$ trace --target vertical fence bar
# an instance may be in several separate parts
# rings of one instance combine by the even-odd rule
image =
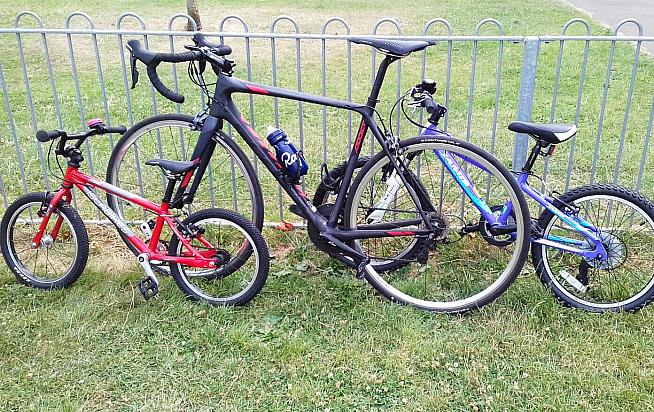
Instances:
[[[624,148],[624,144],[630,111],[633,95],[639,60],[641,46],[642,42],[637,40],[633,66],[631,73],[630,84],[628,92],[624,118],[620,136],[620,141],[616,161],[616,165],[613,178],[613,183],[617,184],[618,182],[622,157]],[[622,26],[626,24],[631,23],[637,26],[639,33],[639,37],[643,37],[643,29],[642,25],[639,21],[632,19],[623,20],[616,28],[615,30],[616,34]]]
[[[498,62],[496,71],[495,94],[494,99],[493,122],[491,137],[490,153],[494,155],[495,153],[497,130],[497,121],[499,105],[499,101],[501,82],[501,75],[503,55],[503,49],[504,45],[502,40],[500,39],[498,51]],[[504,36],[504,27],[498,20],[490,18],[489,19],[485,19],[479,22],[475,30],[475,35],[479,35],[481,28],[484,24],[491,24],[497,27],[500,36]],[[488,203],[491,190],[491,177],[487,175],[486,192],[485,199]],[[471,88],[471,94],[474,92]]]
[[[397,35],[401,35],[401,28],[399,22],[392,18],[382,18],[377,20],[373,27],[372,32],[373,35],[377,35],[380,26],[385,23],[389,23],[394,26],[397,32]],[[396,63],[397,65],[397,72],[396,99],[399,100],[401,92],[401,60],[398,59]],[[376,51],[373,47],[372,54],[372,68],[371,85],[374,84],[377,69],[376,62]],[[399,136],[400,130],[400,111],[398,110],[396,117],[396,127],[395,134]],[[374,155],[375,139],[370,135],[370,156]],[[388,124],[392,130],[392,123]],[[392,118],[388,120],[392,122]]]
[[[28,187],[26,179],[25,170],[22,153],[20,147],[12,110],[10,103],[6,82],[2,65],[0,61],[0,85],[4,98],[5,106],[7,111],[8,119],[18,163],[19,171],[23,189],[23,194],[28,193]]]
[[[126,65],[123,38],[122,32],[117,35],[118,39],[118,46],[122,70],[125,93],[127,104],[128,117],[130,126],[134,126],[133,109],[131,98],[130,86],[128,82]],[[144,192],[142,174],[140,166],[140,162],[138,148],[136,144],[131,147],[133,147],[135,166],[137,174],[137,179],[140,195],[144,197]],[[141,17],[134,13],[128,12],[118,16],[116,23],[116,28],[120,31],[123,20],[128,17],[134,17],[140,25],[142,30],[145,30],[145,23]],[[146,215],[144,210],[143,215],[145,221],[146,219]]]
[[[278,82],[276,58],[275,36],[271,36],[272,62],[273,86],[277,86]],[[300,32],[298,23],[292,17],[286,16],[279,16],[271,23],[270,32],[274,34],[276,25],[281,21],[285,20],[290,22],[293,26],[296,34]],[[300,53],[300,39],[296,37],[296,53],[297,75],[297,87],[298,91],[301,91]],[[299,120],[299,124],[300,142],[301,150],[303,150],[303,139],[302,102],[298,100]],[[281,186],[278,189],[280,219],[284,220],[283,198]],[[274,96],[275,127],[279,128],[279,117],[278,98]]]
[[[382,18],[377,21],[373,27],[372,34],[377,35],[380,26],[385,23],[389,23],[395,27],[398,36],[402,35],[401,27],[399,22],[395,19],[391,18]],[[396,101],[400,99],[401,93],[401,59],[398,59],[395,64],[397,65],[396,78]],[[395,122],[396,125],[395,130],[395,135],[399,136],[401,131],[400,128],[401,115],[401,111],[397,110]],[[373,49],[373,70],[376,74],[376,67],[374,59],[375,53]],[[374,149],[374,139],[370,138],[372,143]],[[388,126],[392,128],[392,123]],[[392,122],[392,119],[389,119],[389,122]]]
[[[81,130],[87,131],[86,116],[82,102],[82,99],[74,50],[71,33],[67,33],[66,37],[69,51],[69,58],[70,62],[78,109]],[[65,21],[65,28],[70,30],[70,23],[73,18],[77,16],[82,17],[88,23],[88,27],[92,30],[94,29],[94,24],[88,15],[80,12],[76,12],[69,14]],[[89,140],[85,140],[85,147],[88,163],[89,171],[91,175],[95,175],[92,152],[91,151]],[[96,212],[98,220],[102,220],[103,216],[99,209]],[[95,188],[91,190],[97,195],[97,191]]]
[[[172,32],[175,19],[183,18],[187,20],[187,24],[190,24],[193,31],[197,31],[197,25],[194,19],[188,15],[183,13],[174,14],[169,20],[168,25],[168,30]],[[180,144],[181,160],[186,161],[187,159],[187,150],[184,139],[184,132],[180,127],[179,132],[179,140]],[[175,93],[179,93],[179,88],[177,72],[177,65],[172,63],[172,72],[174,88]],[[169,48],[171,53],[175,53],[174,36],[169,34]],[[176,102],[176,112],[181,113],[181,104]]]
[[[234,159],[230,157],[230,171],[232,180],[233,206],[238,213],[238,202],[236,180],[236,172]],[[237,15],[229,15],[220,20],[218,28],[219,32],[224,32],[224,26],[227,21],[233,19],[241,23],[244,33],[248,32],[249,28],[244,19]],[[251,81],[252,77],[252,72],[250,54],[250,50],[249,37],[244,37],[246,53],[247,77],[248,81]],[[254,102],[254,98],[252,94],[249,94],[250,123],[253,128],[255,127]],[[233,138],[231,125],[228,124],[228,136],[231,140]],[[254,164],[255,172],[258,176],[258,163],[255,155],[254,160]],[[224,36],[220,36],[220,44],[224,44]],[[214,201],[214,198],[212,194],[212,205]]]
[[[38,120],[37,122],[30,85],[29,75],[27,71],[27,65],[23,50],[21,34],[16,32],[19,56],[21,64],[21,68],[26,90],[27,101],[30,111],[32,123],[32,129],[34,135],[38,129]],[[37,151],[41,166],[42,174],[46,188],[49,192],[51,189],[50,183],[48,177],[43,150],[41,142],[36,141]],[[41,29],[44,27],[41,19],[35,14],[31,12],[22,12],[15,17],[14,27],[18,28],[21,17],[27,15],[33,17],[36,21]],[[45,43],[45,33],[42,33],[42,38]]]
[[[448,47],[446,71],[445,102],[445,107],[449,109],[451,71],[452,57],[452,41],[448,39],[447,43]],[[440,18],[434,18],[427,22],[423,30],[423,36],[427,35],[429,30],[432,25],[439,24],[443,25],[447,30],[447,35],[448,37],[452,36],[453,29],[448,20]],[[445,194],[444,191],[445,169],[441,164],[440,169],[440,180],[439,203],[439,210],[442,210],[442,206]],[[424,80],[426,73],[426,57],[427,49],[423,49],[422,59],[421,76]],[[420,154],[417,159],[416,172],[417,176],[421,177],[422,158]],[[448,112],[446,111],[444,118],[444,131],[447,132],[448,126]],[[420,124],[423,123],[424,110],[421,108],[419,116]],[[418,129],[420,133],[422,130]]]
[[[193,18],[187,14],[183,13],[178,13],[170,17],[167,25],[168,31],[173,31],[173,27],[174,21],[181,18],[186,20],[186,22],[191,28],[193,32],[197,31],[197,24]],[[173,63],[171,66],[173,82],[173,90],[175,93],[179,93],[179,88],[177,72],[177,64]],[[174,37],[171,33],[169,36],[168,34],[169,45],[169,49],[171,53],[175,53]],[[175,103],[176,110],[177,114],[181,112],[181,103]],[[182,160],[186,160],[186,154],[185,154],[182,145]]]
[[[529,121],[531,118],[534,96],[536,73],[540,44],[539,38],[534,36],[525,36],[524,43],[522,69],[519,98],[518,103],[517,119],[521,121]],[[528,148],[528,136],[523,133],[517,133],[515,138],[514,151],[512,165],[512,170],[519,172],[524,165],[526,160]]]
[[[445,107],[447,108],[449,104],[450,85],[452,50],[452,44],[451,40],[448,40],[448,56],[446,73],[445,102]],[[447,36],[452,36],[452,27],[447,20],[440,18],[435,18],[428,21],[425,26],[422,33],[423,36],[427,36],[428,32],[432,25],[439,24],[444,25],[447,30]],[[427,49],[423,49],[422,55],[421,78],[424,79],[426,75],[426,59]],[[444,130],[447,131],[448,118],[448,114],[446,111],[444,118]],[[421,124],[423,123],[424,110],[421,108],[419,116],[419,120]],[[418,132],[421,132],[420,127]]]
[[[575,116],[575,125],[579,124],[582,100],[583,90],[586,74],[590,41],[586,40],[585,42],[579,86],[577,97]],[[572,171],[572,167],[576,143],[576,136],[573,136],[570,143],[568,162],[568,167],[566,177],[565,190],[569,190]],[[586,29],[586,35],[591,36],[592,32],[590,25],[585,19],[572,19],[565,24],[562,33],[565,35],[567,28],[573,23],[578,22],[584,25]],[[563,48],[563,41],[561,41],[561,48]]]
[[[603,124],[606,108],[608,95],[608,91],[611,78],[612,68],[616,42],[614,39],[611,43],[610,52],[607,67],[606,75],[603,87],[604,88],[600,113],[598,124],[592,162],[590,183],[594,183],[595,181],[597,165],[597,161],[602,133],[603,128]]]
[[[647,155],[649,148],[650,137],[651,135],[654,118],[654,99],[653,97],[650,111],[648,124],[647,131],[644,143],[640,162],[639,171],[636,184],[636,191],[640,191],[642,180],[647,159]]]
[[[240,22],[243,28],[245,46],[247,73],[247,80],[251,82],[253,77],[252,73],[251,54],[250,38],[248,34],[249,32],[249,27],[245,20],[240,16],[233,13],[222,18],[219,24],[218,30],[224,33],[224,25],[227,21],[232,19]],[[250,123],[253,128],[256,128],[256,123],[254,105],[254,96],[251,94],[248,95],[249,102]],[[255,172],[258,177],[258,158],[253,154],[252,156],[253,160],[253,164]],[[231,124],[229,129],[231,133]],[[221,37],[222,40],[225,37]]]
[[[323,134],[322,138],[323,146],[323,163],[327,165],[327,106],[322,106],[322,118]],[[322,45],[321,51],[322,87],[322,95],[326,97],[326,40],[324,37],[321,41]],[[331,22],[339,22],[344,26],[347,35],[350,35],[350,27],[344,19],[338,17],[334,17],[327,20],[323,25],[321,32],[325,36],[327,28]],[[351,74],[348,68],[348,99],[351,100]],[[348,111],[349,119],[349,125],[351,129],[351,120],[352,116],[351,111]],[[349,48],[350,44],[348,39],[348,61],[349,59]],[[351,137],[348,144],[348,149],[351,144]],[[350,129],[350,137],[351,135],[351,131]]]
[[[472,121],[472,117],[474,98],[475,72],[476,74],[476,61],[478,42],[477,40],[473,40],[472,52],[471,69],[471,75],[469,88],[468,105],[467,115],[466,130],[466,141],[470,142],[471,138]],[[474,31],[478,32],[479,28],[479,24]],[[462,196],[462,203],[464,199]],[[463,202],[462,205],[463,208]]]

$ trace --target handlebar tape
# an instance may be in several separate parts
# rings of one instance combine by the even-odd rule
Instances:
[[[223,56],[231,54],[232,50],[231,47],[215,43],[209,42],[204,34],[198,32],[193,35],[193,39],[196,45],[201,46],[209,47],[212,51],[212,52],[218,56]]]
[[[130,40],[128,43],[129,49],[134,57],[146,64],[148,76],[153,86],[161,95],[174,102],[179,103],[183,103],[185,99],[183,95],[174,92],[166,87],[160,79],[156,70],[160,62],[164,62],[177,63],[197,60],[201,57],[202,53],[198,51],[192,51],[180,53],[158,53],[145,49],[138,40]]]

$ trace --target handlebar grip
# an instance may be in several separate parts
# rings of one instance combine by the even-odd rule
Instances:
[[[150,80],[152,84],[158,92],[166,98],[174,102],[179,103],[183,103],[185,99],[183,95],[174,92],[169,89],[163,84],[158,75],[156,69],[158,64],[151,64],[147,66],[147,73]]]
[[[122,125],[118,126],[112,127],[107,127],[106,129],[106,133],[112,133],[121,134],[121,135],[125,133],[127,129],[126,126]]]
[[[62,136],[62,132],[58,130],[55,130],[48,132],[44,130],[38,130],[36,134],[36,137],[38,141],[44,143],[53,140]]]
[[[423,101],[423,106],[429,114],[432,114],[437,110],[438,106],[431,97],[426,97]]]
[[[202,53],[198,51],[188,51],[190,52],[176,53],[162,53],[160,52],[155,55],[155,61],[160,62],[164,62],[177,63],[190,61],[197,60],[201,57]]]

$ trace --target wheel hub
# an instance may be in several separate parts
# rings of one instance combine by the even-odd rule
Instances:
[[[598,236],[608,255],[606,260],[596,259],[584,258],[588,265],[597,269],[608,270],[612,270],[622,265],[626,259],[626,251],[623,243],[619,237],[610,233],[602,232]],[[591,249],[594,247],[586,240],[586,246]]]
[[[40,248],[50,248],[53,246],[54,242],[54,240],[51,235],[47,234],[44,234],[41,240],[40,244]]]

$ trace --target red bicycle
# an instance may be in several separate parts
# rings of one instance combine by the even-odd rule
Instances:
[[[180,289],[192,300],[203,300],[215,305],[240,305],[249,301],[259,293],[266,281],[269,268],[269,255],[266,243],[260,232],[245,218],[231,211],[214,208],[201,210],[189,215],[182,221],[170,212],[169,205],[176,186],[196,166],[194,162],[153,159],[145,164],[159,167],[168,181],[161,203],[156,203],[81,172],[79,168],[84,159],[80,147],[88,137],[110,133],[124,134],[126,127],[107,127],[99,118],[88,122],[89,132],[68,135],[65,131],[39,131],[36,136],[41,143],[51,141],[50,154],[55,141],[59,139],[54,154],[66,158],[68,166],[64,172],[57,158],[62,180],[62,186],[54,193],[42,192],[26,194],[11,204],[6,211],[0,226],[0,244],[4,258],[20,283],[42,289],[66,288],[77,280],[84,270],[89,255],[89,237],[81,217],[72,205],[72,191],[76,187],[110,220],[138,252],[137,259],[147,276],[137,286],[146,300],[158,293],[159,283],[150,264],[168,264],[173,278]],[[125,222],[95,194],[96,189],[106,192],[143,209],[144,217],[153,214],[154,218],[144,218],[146,238],[142,239],[133,233]],[[163,240],[167,232],[171,236],[169,241]],[[74,140],[76,144],[67,146],[66,142]]]

